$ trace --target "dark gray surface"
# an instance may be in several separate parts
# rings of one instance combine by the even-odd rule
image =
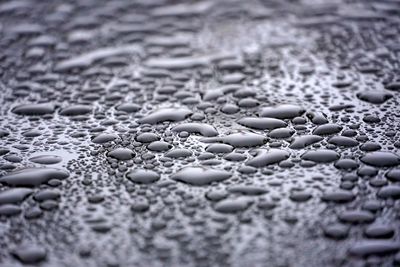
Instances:
[[[43,266],[360,266],[395,266],[400,264],[399,215],[400,182],[399,155],[399,105],[400,2],[396,0],[357,1],[166,1],[161,0],[121,1],[22,1],[4,1],[0,5],[0,86],[0,138],[0,266],[18,266],[31,263]]]

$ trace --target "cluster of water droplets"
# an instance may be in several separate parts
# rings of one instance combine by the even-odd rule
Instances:
[[[399,63],[399,23],[395,18],[400,6],[396,1],[374,1],[369,4],[340,2],[329,4],[250,1],[203,1],[172,4],[167,1],[87,1],[43,3],[13,0],[0,4],[0,14],[6,18],[0,26],[1,121],[0,126],[0,230],[1,240],[0,265],[39,264],[52,266],[267,266],[351,266],[389,266],[400,263],[399,216],[400,182],[398,122],[400,80],[396,68]]]

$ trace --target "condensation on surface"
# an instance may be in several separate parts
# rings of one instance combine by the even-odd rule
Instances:
[[[0,114],[0,266],[278,266],[400,266],[399,216],[400,182],[399,102],[400,2],[393,0],[357,1],[263,1],[259,0],[179,1],[166,0],[104,1],[99,0],[55,1],[11,0],[0,3]]]

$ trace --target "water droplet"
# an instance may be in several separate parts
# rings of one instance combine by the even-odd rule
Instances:
[[[142,169],[138,169],[131,171],[127,174],[127,178],[133,182],[143,184],[148,184],[153,183],[160,179],[160,175],[154,171]]]
[[[170,177],[175,180],[192,185],[199,186],[210,184],[214,182],[219,182],[229,178],[233,175],[226,171],[209,168],[201,167],[186,167],[180,170],[175,174]]]

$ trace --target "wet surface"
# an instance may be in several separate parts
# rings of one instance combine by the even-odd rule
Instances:
[[[400,2],[396,0],[357,1],[260,1],[180,1],[156,0],[118,1],[40,1],[19,0],[0,3],[0,87],[0,266],[278,266],[400,266],[400,143],[399,138],[400,44]]]

